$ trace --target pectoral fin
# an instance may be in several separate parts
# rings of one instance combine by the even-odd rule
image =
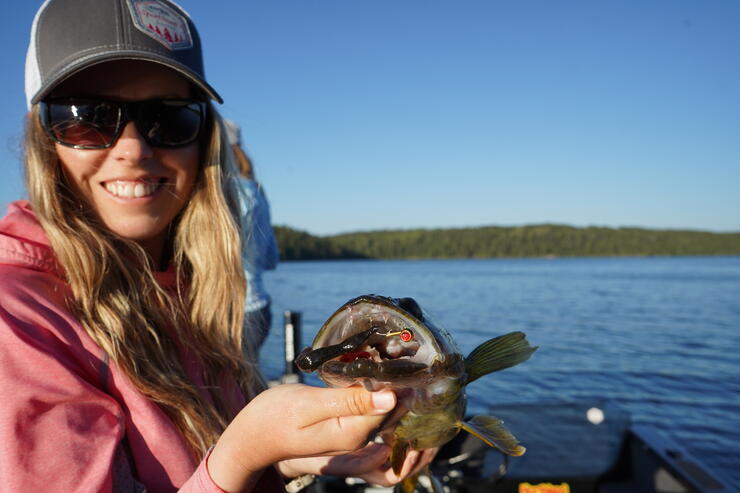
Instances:
[[[409,446],[409,442],[404,440],[396,440],[391,450],[390,460],[392,468],[395,474],[400,474],[408,451]]]
[[[420,476],[426,476],[429,482],[429,486],[422,483],[422,491],[431,491],[431,493],[445,493],[443,485],[431,472],[429,465],[426,465],[420,472],[405,479],[400,483],[400,491],[403,493],[413,493],[416,489]]]
[[[406,478],[400,483],[402,493],[412,493],[415,491],[419,476],[419,472]]]
[[[526,361],[537,348],[530,346],[523,332],[512,332],[486,341],[473,350],[465,360],[465,367],[467,374],[467,384],[489,373],[505,369]]]
[[[463,422],[461,426],[465,430],[483,441],[488,445],[496,448],[509,455],[516,456],[520,456],[524,454],[526,450],[503,424],[503,421],[497,418],[489,416],[475,416],[469,421]]]

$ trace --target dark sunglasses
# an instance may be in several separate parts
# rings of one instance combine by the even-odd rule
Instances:
[[[40,103],[40,113],[41,123],[50,137],[59,144],[78,149],[101,149],[113,146],[128,121],[133,121],[139,133],[150,146],[164,148],[174,148],[187,145],[197,140],[204,123],[206,112],[206,105],[203,101],[172,99],[159,99],[135,102],[123,102],[81,98],[66,98],[45,101]]]

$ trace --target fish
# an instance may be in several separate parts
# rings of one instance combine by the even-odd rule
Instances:
[[[305,348],[294,361],[299,370],[308,373],[316,371],[320,379],[331,387],[345,387],[361,385],[370,391],[391,389],[397,394],[397,406],[380,426],[377,435],[391,447],[390,463],[394,473],[399,474],[409,450],[423,450],[441,446],[451,440],[462,430],[472,434],[487,444],[508,455],[520,456],[527,450],[504,425],[503,421],[493,416],[477,416],[465,421],[466,398],[465,387],[482,376],[514,366],[528,360],[538,347],[530,345],[524,332],[515,331],[489,339],[475,348],[467,357],[463,357],[449,332],[434,323],[416,301],[411,297],[395,298],[367,293],[351,299],[334,312],[320,328],[310,347]],[[414,476],[403,483],[403,491],[413,491],[418,478]]]

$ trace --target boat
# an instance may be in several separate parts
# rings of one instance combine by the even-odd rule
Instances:
[[[528,449],[522,457],[509,457],[488,446],[471,434],[461,433],[441,448],[431,466],[432,472],[447,493],[728,493],[732,491],[727,481],[674,441],[649,425],[633,423],[629,413],[614,402],[602,401],[562,402],[554,401],[499,405],[490,413],[502,419]],[[302,376],[293,363],[301,340],[300,312],[285,312],[285,374],[276,383],[301,382]],[[322,477],[302,491],[309,493],[379,493],[393,489],[372,486],[356,479]],[[432,491],[431,485],[421,477],[418,488],[421,492]]]

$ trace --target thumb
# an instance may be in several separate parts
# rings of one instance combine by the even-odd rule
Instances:
[[[391,390],[370,392],[361,387],[350,387],[348,388],[318,389],[306,411],[312,414],[304,423],[309,426],[302,426],[303,434],[310,428],[319,455],[336,455],[356,450],[367,444],[369,438],[396,404],[396,396]]]
[[[361,387],[350,387],[348,388],[332,388],[322,389],[317,397],[323,405],[315,407],[316,413],[311,421],[316,422],[330,418],[352,416],[377,416],[385,414],[393,409],[396,403],[396,396],[392,391],[386,390],[375,392],[369,392]]]
[[[373,392],[371,394],[372,407],[373,405],[372,411],[368,414],[375,415],[384,414],[394,409],[396,402],[396,397],[395,393],[389,390],[385,390],[381,391]]]
[[[343,415],[368,415],[375,416],[385,414],[393,409],[396,404],[396,398],[395,393],[389,390],[385,390],[374,392],[369,392],[361,387],[351,387],[347,390],[352,391],[345,399],[347,413]]]

